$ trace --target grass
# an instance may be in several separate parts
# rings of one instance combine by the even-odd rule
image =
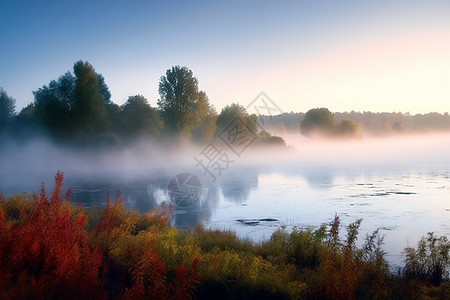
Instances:
[[[295,230],[288,232],[282,228],[273,233],[269,240],[257,244],[240,239],[232,232],[208,230],[199,226],[187,232],[180,231],[170,225],[170,207],[162,207],[143,214],[124,208],[119,193],[113,204],[109,199],[106,208],[85,209],[69,202],[70,192],[62,193],[63,175],[59,171],[55,177],[56,187],[48,197],[43,185],[39,195],[22,194],[5,199],[0,196],[0,299],[34,298],[38,299],[59,298],[138,299],[142,298],[161,299],[338,299],[450,299],[450,284],[448,277],[450,242],[444,237],[437,237],[430,233],[420,241],[417,248],[405,248],[405,267],[397,274],[391,274],[382,248],[383,239],[377,231],[365,237],[365,241],[359,249],[356,245],[361,219],[346,227],[346,239],[340,239],[341,226],[339,217],[315,230]]]

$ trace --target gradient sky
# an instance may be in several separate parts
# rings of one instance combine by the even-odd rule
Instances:
[[[154,107],[158,98],[158,81],[168,68],[175,65],[188,66],[199,80],[199,87],[207,93],[211,102],[218,110],[233,102],[238,102],[246,106],[263,90],[284,111],[305,111],[317,107],[327,107],[333,111],[357,111],[426,113],[435,111],[441,113],[450,111],[450,1],[197,1],[193,4],[186,1],[11,1],[0,2],[0,84],[16,101],[17,111],[33,101],[33,91],[73,68],[73,64],[79,59],[88,61],[105,77],[115,103],[122,105],[130,95],[143,94]]]

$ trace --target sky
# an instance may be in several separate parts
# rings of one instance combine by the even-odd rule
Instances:
[[[11,97],[15,98],[17,111],[33,101],[33,92],[68,71],[73,71],[73,64],[79,60],[88,61],[105,79],[115,103],[123,104],[129,96],[140,94],[146,97],[152,106],[157,106],[159,80],[170,67],[178,65],[188,67],[199,80],[199,88],[205,91],[211,102],[219,112],[226,105],[237,102],[247,107],[262,91],[284,112],[305,112],[311,108],[326,107],[335,112],[354,111],[426,113],[431,112],[450,112],[450,1],[383,1],[141,1],[135,0],[111,1],[38,1],[9,0],[0,2],[0,85]]]

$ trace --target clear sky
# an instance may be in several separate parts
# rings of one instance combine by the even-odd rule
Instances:
[[[188,66],[199,80],[199,87],[207,93],[211,102],[218,110],[233,102],[248,104],[263,90],[283,111],[305,111],[317,107],[326,107],[333,111],[397,111],[414,113],[439,112],[450,112],[450,1],[391,1],[194,1],[66,1],[38,1],[6,0],[0,2],[0,84],[16,101],[17,111],[33,101],[33,91],[73,68],[73,64],[79,59],[89,61],[105,78],[115,103],[122,105],[130,95],[141,94],[148,98],[151,105],[156,106],[159,79],[172,65]]]

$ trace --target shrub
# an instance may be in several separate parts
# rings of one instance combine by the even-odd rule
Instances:
[[[0,277],[1,290],[7,298],[64,298],[85,297],[102,297],[99,268],[103,257],[98,249],[89,245],[87,235],[84,229],[87,220],[83,213],[72,214],[62,203],[61,192],[63,173],[58,172],[55,177],[55,187],[49,200],[43,184],[38,199],[36,195],[31,210],[27,213],[26,205],[20,200],[13,198],[11,203],[7,206],[12,211],[19,212],[10,222],[6,221],[4,210],[1,211],[0,222],[2,227],[0,239],[0,264],[1,268]]]
[[[408,278],[415,278],[432,283],[433,285],[437,285],[441,284],[443,280],[448,278],[449,273],[448,269],[450,266],[450,243],[446,236],[437,237],[432,233],[428,233],[427,238],[422,237],[418,243],[417,249],[410,247],[405,248],[405,262],[404,275]]]

